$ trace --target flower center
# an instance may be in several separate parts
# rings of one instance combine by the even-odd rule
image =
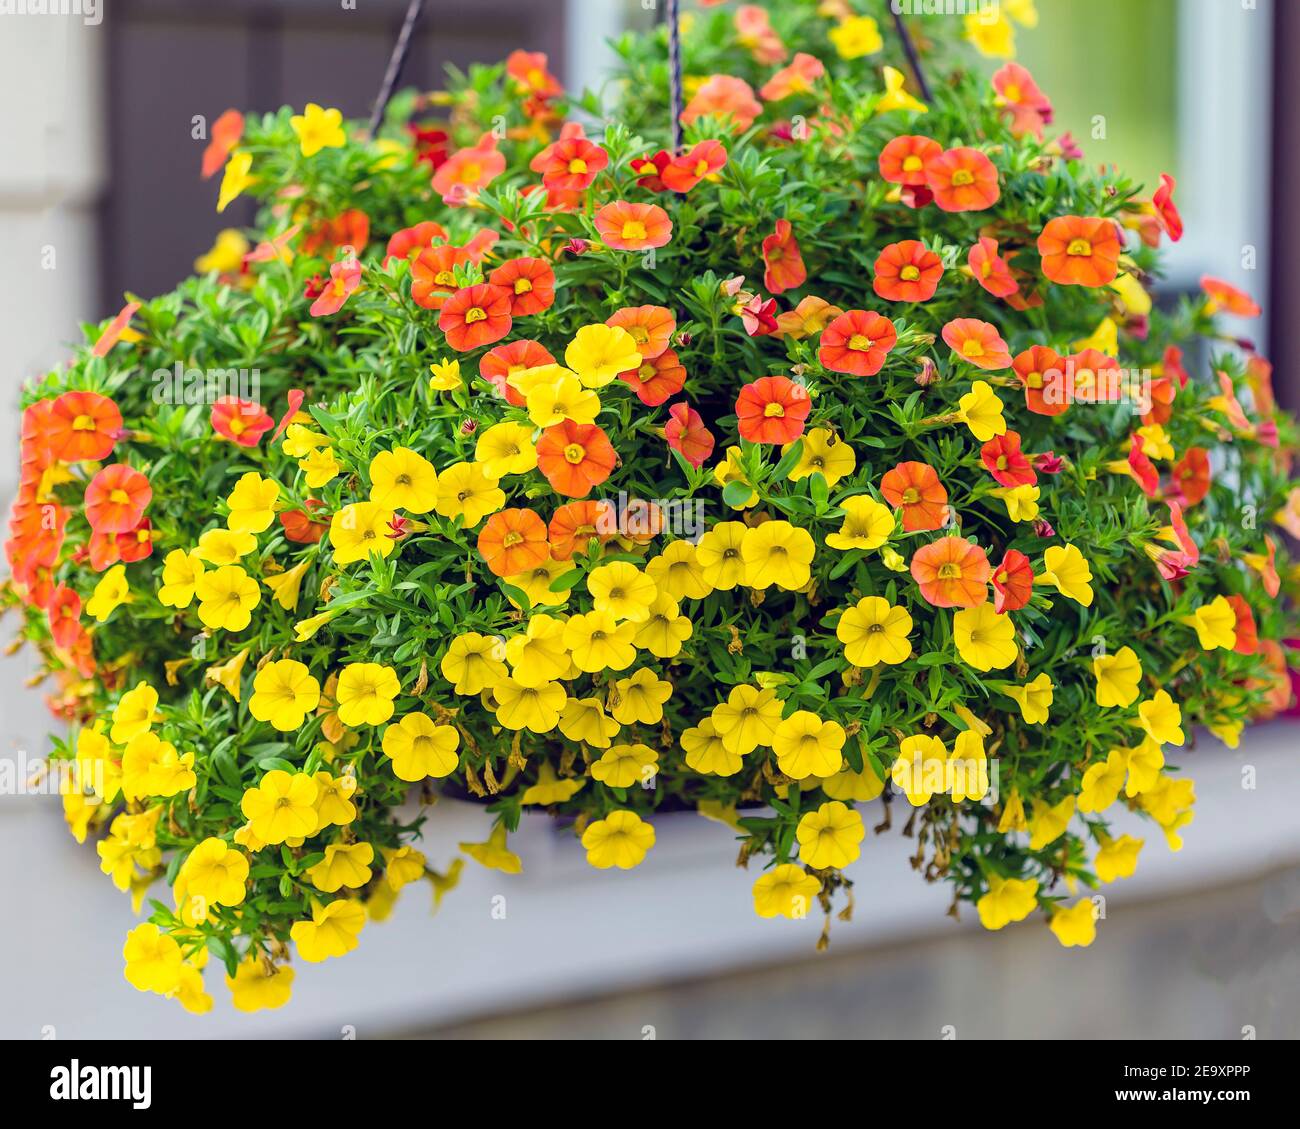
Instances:
[[[131,500],[129,495],[123,490],[119,488],[111,491],[109,497],[109,501],[116,505],[129,505]]]
[[[906,281],[916,281],[920,276],[920,270],[914,265],[909,264],[903,267],[900,272],[900,278]]]
[[[628,241],[639,240],[643,240],[647,237],[647,233],[644,223],[634,220],[628,220],[622,225],[621,234],[623,239]]]
[[[1074,256],[1087,257],[1092,255],[1092,248],[1091,244],[1088,240],[1079,238],[1071,240],[1067,248],[1067,255]]]
[[[950,183],[952,187],[968,186],[974,182],[973,174],[968,169],[958,169],[951,176]]]
[[[486,312],[480,307],[472,307],[466,312],[464,320],[466,324],[471,324],[486,320],[487,316]]]
[[[854,334],[848,343],[848,349],[855,351],[868,351],[872,346],[872,342],[870,338],[861,334]]]
[[[447,270],[436,273],[435,280],[439,285],[453,287],[456,285],[456,281],[454,272]]]
[[[73,423],[73,429],[77,431],[94,431],[96,427],[93,417],[84,414],[76,417]]]
[[[587,163],[582,158],[572,158],[568,165],[568,171],[572,174],[582,174],[588,171]]]
[[[952,562],[947,562],[940,566],[938,570],[938,576],[940,579],[947,580],[959,579],[962,574],[962,570],[959,564]]]
[[[503,548],[508,549],[520,544],[524,541],[523,535],[516,531],[510,531],[504,537],[502,542]]]
[[[780,403],[774,402],[769,402],[764,409],[764,416],[767,418],[784,418],[785,414],[784,408]]]
[[[918,488],[909,486],[905,488],[902,494],[902,501],[904,505],[914,505],[920,501],[920,494]]]
[[[514,288],[515,295],[532,292],[533,288],[531,281],[525,278],[520,278],[515,281]]]
[[[577,443],[570,443],[564,449],[563,454],[566,461],[573,465],[578,465],[584,460],[586,453],[585,448],[581,445]]]
[[[903,170],[907,172],[916,172],[923,168],[923,162],[919,156],[913,154],[905,158],[902,163]]]
[[[969,357],[982,357],[985,352],[982,343],[977,339],[971,338],[963,342],[962,351],[963,355]]]

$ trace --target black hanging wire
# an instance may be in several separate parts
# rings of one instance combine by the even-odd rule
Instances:
[[[901,5],[890,4],[894,23],[902,43],[910,68],[914,75],[923,100],[928,104],[932,99],[931,91],[922,67],[919,56],[901,11]]]
[[[372,139],[376,136],[383,120],[386,109],[399,79],[409,53],[413,31],[420,17],[424,4],[424,0],[410,0],[405,17],[387,67],[379,94],[374,106],[370,122],[369,132]]]
[[[675,156],[682,147],[682,133],[681,116],[683,112],[681,47],[678,0],[666,0],[666,19],[668,26],[668,56],[672,151]]]

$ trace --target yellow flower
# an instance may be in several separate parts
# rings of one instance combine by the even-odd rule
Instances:
[[[220,213],[250,186],[256,182],[256,178],[250,175],[253,158],[251,154],[244,151],[237,150],[232,152],[226,163],[220,188],[216,211]]]
[[[1194,781],[1186,777],[1176,779],[1161,775],[1154,786],[1140,795],[1137,804],[1163,828],[1169,848],[1173,851],[1182,850],[1183,842],[1178,832],[1193,820],[1193,813],[1190,809],[1195,802]]]
[[[1109,883],[1121,878],[1131,877],[1135,871],[1139,853],[1145,842],[1125,834],[1119,838],[1105,844],[1098,853],[1094,862],[1097,876],[1103,883]]]
[[[507,583],[523,591],[528,598],[530,606],[557,606],[566,602],[571,592],[570,587],[552,592],[551,585],[573,570],[570,563],[549,557],[530,571],[507,577]]]
[[[97,583],[90,599],[86,602],[85,611],[99,623],[104,623],[117,607],[131,599],[126,578],[125,565],[118,564],[107,570]]]
[[[475,695],[486,689],[493,688],[506,678],[508,673],[505,663],[506,646],[501,640],[469,631],[453,639],[440,663],[440,671],[453,686],[456,694]]]
[[[663,706],[672,695],[674,687],[667,681],[658,679],[652,670],[643,668],[633,673],[630,677],[618,680],[615,684],[616,700],[611,708],[613,716],[622,725],[641,724],[658,724],[663,718]]]
[[[233,532],[257,533],[267,529],[274,519],[275,504],[279,496],[280,489],[279,484],[272,480],[264,479],[255,472],[248,472],[240,477],[226,501],[228,507],[227,526]]]
[[[560,732],[570,740],[585,743],[599,749],[609,748],[613,737],[620,732],[621,726],[606,714],[601,699],[593,698],[569,698],[566,702],[559,723]]]
[[[593,778],[612,788],[627,788],[639,784],[648,785],[657,774],[658,756],[654,750],[644,744],[614,745],[604,752],[600,758],[591,764],[590,773]]]
[[[139,681],[134,688],[122,694],[112,713],[112,727],[108,736],[114,744],[125,744],[134,737],[149,730],[157,709],[159,698],[158,692],[144,681]]]
[[[644,622],[649,616],[649,611],[657,593],[655,582],[630,562],[617,561],[593,569],[587,579],[587,588],[593,599],[595,613],[607,613],[616,621],[626,620],[636,623]]]
[[[295,972],[290,966],[272,966],[265,960],[251,955],[237,965],[235,977],[226,976],[225,981],[232,994],[232,1003],[236,1009],[246,1013],[279,1008],[289,1001]]]
[[[692,770],[706,775],[731,776],[740,770],[743,764],[741,755],[726,749],[711,719],[705,717],[697,727],[686,728],[680,736],[680,744],[685,753],[685,762]]]
[[[820,890],[821,883],[796,864],[788,863],[775,866],[757,879],[753,887],[753,901],[756,914],[764,919],[781,916],[794,920],[805,918]]]
[[[363,907],[356,901],[338,899],[325,906],[313,905],[311,920],[295,922],[290,929],[290,936],[296,945],[298,954],[305,961],[315,963],[344,955],[357,947],[359,934],[364,927],[366,916]]]
[[[248,857],[219,838],[209,837],[198,844],[192,849],[182,865],[179,873],[190,896],[199,898],[209,906],[217,905],[234,906],[244,902],[249,868]],[[206,917],[206,910],[201,916]]]
[[[1081,783],[1077,806],[1080,813],[1099,813],[1104,811],[1116,801],[1128,770],[1128,749],[1114,748],[1108,751],[1107,760],[1094,763],[1085,772]]]
[[[1033,28],[1038,25],[1038,14],[1036,9],[1035,0],[1001,0],[1001,9],[1005,15],[1026,27]]]
[[[121,784],[121,760],[112,753],[108,738],[101,730],[101,726],[98,722],[95,728],[82,728],[77,737],[75,758],[77,783],[83,789],[91,789],[100,802],[110,802],[117,797]]]
[[[694,545],[686,540],[675,540],[667,545],[661,554],[653,558],[646,564],[645,571],[660,591],[668,594],[673,599],[679,601],[685,599],[697,600],[705,598],[713,589],[706,579]]]
[[[799,461],[788,476],[791,481],[798,481],[820,472],[829,487],[833,487],[842,479],[854,471],[856,462],[853,450],[849,443],[838,439],[831,431],[818,428],[806,432],[801,438],[802,447]],[[782,448],[782,454],[789,450],[791,443]]]
[[[1073,907],[1057,909],[1050,919],[1050,929],[1064,947],[1088,947],[1096,937],[1096,911],[1091,899],[1082,898]]]
[[[879,797],[884,789],[884,782],[875,773],[869,764],[864,764],[863,772],[856,772],[850,767],[846,767],[838,773],[822,781],[822,789],[829,798],[848,802],[868,802]]]
[[[306,559],[287,571],[264,577],[263,582],[271,592],[281,607],[291,611],[295,609],[299,599],[302,579],[311,563],[311,559]]]
[[[604,819],[591,823],[582,834],[581,842],[587,853],[587,861],[594,867],[602,869],[613,867],[629,869],[641,863],[656,841],[654,827],[631,811],[615,810]]]
[[[1010,59],[1015,57],[1015,32],[1013,26],[1005,16],[997,15],[990,20],[986,12],[969,12],[965,17],[965,37],[983,55],[993,57]]]
[[[597,610],[590,613],[575,615],[566,622],[563,641],[578,669],[587,673],[597,673],[606,669],[621,671],[630,666],[635,658],[634,640],[638,624],[630,619],[619,624],[610,612]],[[645,609],[648,617],[649,601]]]
[[[205,671],[205,683],[209,685],[222,685],[237,703],[241,701],[241,687],[242,673],[250,652],[244,649],[224,663],[213,665]]]
[[[1019,792],[1013,790],[1005,805],[997,827],[998,834],[1005,834],[1011,831],[1028,831],[1028,826],[1024,812],[1023,802]]]
[[[430,365],[431,378],[429,384],[431,391],[450,391],[462,386],[463,380],[461,373],[459,359],[443,359]]]
[[[411,449],[399,446],[389,451],[380,452],[371,461],[369,471],[371,482],[370,501],[387,510],[403,509],[413,514],[424,514],[433,509],[438,500],[439,490],[438,476],[432,464]]]
[[[256,720],[268,722],[280,732],[290,732],[301,728],[307,715],[316,709],[320,701],[320,685],[305,665],[298,661],[286,659],[269,663],[254,674],[253,693],[248,704],[249,711]]]
[[[345,146],[347,139],[342,124],[342,112],[335,108],[325,109],[315,103],[308,103],[303,114],[290,116],[290,124],[299,141],[303,158],[310,158],[325,148],[337,148]]]
[[[719,487],[724,487],[733,481],[746,482],[741,465],[742,451],[739,446],[728,446],[725,460],[714,467],[713,475]],[[756,505],[759,499],[757,493],[751,490],[749,496],[743,501],[732,508],[743,510]]]
[[[845,551],[854,549],[869,550],[877,548],[885,544],[893,534],[895,527],[895,516],[889,508],[867,495],[856,495],[842,500],[840,507],[844,512],[844,520],[840,531],[827,535],[826,542],[829,547]]]
[[[558,724],[568,694],[559,682],[543,682],[533,686],[525,686],[512,677],[506,677],[492,689],[496,704],[496,716],[501,725],[512,730],[525,730],[540,734],[552,731]]]
[[[349,845],[335,842],[324,847],[324,858],[317,864],[307,869],[306,873],[317,889],[327,893],[336,893],[341,887],[361,888],[369,882],[372,876],[370,864],[374,859],[374,850],[371,844],[362,842]]]
[[[783,520],[772,520],[745,531],[741,547],[744,564],[744,583],[751,588],[763,589],[773,585],[789,590],[800,590],[808,584],[810,577],[810,567],[815,551],[814,541],[808,531],[794,526]]]
[[[348,504],[332,516],[329,531],[329,539],[334,551],[335,564],[342,565],[367,560],[373,553],[385,558],[396,548],[396,542],[391,535],[395,512],[370,501]]]
[[[219,566],[236,564],[242,557],[255,550],[257,546],[256,538],[249,532],[235,532],[225,529],[212,529],[200,535],[194,554],[201,560],[213,565]]]
[[[743,582],[745,569],[742,552],[742,545],[747,528],[742,522],[722,522],[715,525],[699,539],[695,552],[696,560],[700,567],[704,581],[715,591],[730,591]]]
[[[182,969],[184,962],[180,947],[174,938],[162,932],[156,924],[144,923],[134,928],[128,934],[123,949],[125,979],[134,987],[141,991],[170,995],[179,989]]]
[[[523,805],[549,806],[567,801],[584,787],[587,781],[581,778],[558,779],[550,762],[543,761],[538,768],[538,780],[523,792],[520,800]]]
[[[181,755],[172,744],[161,740],[151,732],[141,732],[127,742],[122,759],[122,788],[124,797],[129,800],[150,796],[169,797],[196,787],[197,781],[193,768],[195,757],[193,751]]]
[[[967,799],[981,800],[989,790],[989,780],[987,766],[987,756],[981,734],[974,730],[964,730],[957,734],[947,767],[947,783],[953,802],[960,802]]]
[[[1033,879],[1024,880],[1004,878],[995,875],[989,877],[989,891],[978,900],[976,907],[982,925],[988,930],[999,930],[1008,924],[1021,921],[1028,917],[1037,906],[1038,881]]]
[[[717,705],[711,712],[712,725],[728,750],[739,755],[747,755],[760,745],[770,746],[781,721],[782,705],[773,689],[762,689],[749,685],[738,685],[731,690],[726,703]]]
[[[907,572],[909,567],[905,558],[896,550],[890,546],[886,546],[881,549],[881,559],[887,568],[895,572]]]
[[[990,493],[1001,498],[1005,503],[1009,519],[1014,522],[1028,522],[1036,520],[1039,515],[1039,507],[1040,487],[1024,484],[1013,487],[1001,487],[992,489]]]
[[[488,474],[499,479],[510,474],[524,474],[537,467],[537,455],[530,428],[519,422],[504,422],[496,424],[482,432],[477,439],[475,449],[475,459]]]
[[[319,489],[331,481],[340,473],[341,468],[331,447],[326,446],[312,450],[298,461],[298,466],[304,473],[306,483],[309,489]]]
[[[793,779],[802,780],[811,777],[823,778],[832,776],[839,772],[842,764],[842,749],[847,736],[843,727],[833,720],[823,720],[810,711],[798,710],[777,724],[771,738],[771,745],[778,757],[780,771]]]
[[[1113,655],[1102,655],[1093,659],[1093,671],[1097,681],[1095,692],[1096,701],[1099,706],[1127,708],[1137,699],[1142,672],[1140,661],[1133,649],[1125,645]]]
[[[1074,795],[1069,795],[1055,805],[1043,804],[1035,805],[1029,822],[1030,840],[1030,849],[1036,851],[1053,842],[1063,834],[1075,812],[1076,802]]]
[[[512,668],[514,680],[523,687],[536,687],[563,677],[570,669],[570,660],[563,643],[564,621],[548,615],[539,614],[531,617],[524,632],[513,636],[505,642],[505,658]]]
[[[197,579],[196,592],[199,601],[198,614],[200,621],[208,628],[240,632],[251,623],[252,611],[260,602],[260,590],[256,581],[237,565],[225,565],[213,570],[206,571]]]
[[[1206,651],[1222,648],[1232,650],[1236,645],[1236,617],[1233,607],[1223,595],[1215,597],[1210,603],[1198,607],[1192,615],[1181,618],[1181,622],[1195,629],[1201,648]]]
[[[300,643],[313,638],[317,632],[335,617],[336,612],[329,611],[294,623],[295,640]]]
[[[311,430],[309,426],[299,423],[290,423],[281,442],[282,451],[291,458],[302,459],[310,455],[319,448],[329,447],[330,441],[326,436]]]
[[[1125,788],[1126,796],[1133,797],[1154,788],[1158,783],[1165,762],[1162,748],[1160,744],[1148,737],[1137,748],[1128,750],[1126,754],[1126,764],[1128,772]]]
[[[331,825],[346,826],[356,820],[357,808],[350,797],[357,791],[355,777],[349,773],[337,778],[328,771],[321,770],[314,773],[312,778],[319,787],[315,804],[318,832]]]
[[[1138,428],[1138,433],[1144,441],[1142,452],[1154,460],[1172,460],[1176,453],[1168,434],[1162,426],[1158,424]]]
[[[204,564],[196,553],[177,549],[170,551],[164,561],[161,586],[158,591],[158,600],[165,606],[181,609],[187,608],[193,600],[197,581],[204,571]]]
[[[800,845],[799,860],[816,870],[845,867],[860,856],[859,845],[865,836],[865,828],[858,812],[839,801],[830,801],[802,816],[796,829],[796,837]]]
[[[857,59],[883,50],[883,40],[879,32],[877,21],[873,18],[865,16],[850,16],[828,31],[828,36],[840,57],[846,60]]]
[[[1044,571],[1039,579],[1056,587],[1062,594],[1086,607],[1090,606],[1093,600],[1092,575],[1089,564],[1077,547],[1071,544],[1063,546],[1050,546],[1044,554]]]
[[[1033,681],[1022,687],[1006,687],[1003,692],[1018,704],[1024,721],[1028,724],[1035,725],[1047,722],[1054,695],[1054,683],[1047,673],[1040,673]]]
[[[214,1002],[212,998],[204,989],[202,973],[195,967],[187,963],[182,965],[178,987],[173,996],[190,1014],[205,1014],[213,1008]]]
[[[565,351],[565,364],[577,374],[584,385],[591,388],[607,385],[620,373],[639,368],[642,360],[635,340],[627,330],[598,323],[581,327]]]
[[[127,891],[137,882],[140,873],[150,874],[161,862],[161,852],[154,844],[152,837],[143,842],[131,833],[130,819],[139,817],[118,816],[113,822],[109,836],[99,841],[96,845],[101,871],[112,878],[115,886],[120,890]]]
[[[650,606],[648,618],[638,626],[634,641],[636,647],[647,651],[659,658],[674,658],[680,653],[684,641],[692,636],[693,628],[691,621],[686,616],[679,614],[678,603],[661,591]]]
[[[1150,739],[1158,744],[1173,744],[1179,746],[1184,745],[1185,735],[1181,726],[1182,718],[1180,706],[1174,702],[1168,692],[1161,689],[1151,698],[1140,703],[1138,709],[1140,726],[1147,734]]]
[[[921,113],[929,112],[927,105],[905,91],[905,76],[895,68],[886,65],[882,69],[885,90],[878,100],[874,111],[877,115],[897,110],[903,110]]]
[[[438,514],[449,519],[461,517],[465,528],[470,529],[477,525],[490,514],[504,507],[505,495],[498,485],[499,480],[478,463],[460,462],[442,471],[438,477],[438,496],[435,508]]]
[[[1016,660],[1018,649],[1015,640],[1015,628],[1009,616],[997,614],[990,602],[971,608],[961,609],[955,613],[953,622],[954,636],[959,656],[972,668],[982,671],[1005,668]]]
[[[971,387],[971,391],[960,398],[958,414],[976,440],[982,443],[1006,433],[1006,423],[1003,417],[1003,404],[992,387],[985,380],[975,380]]]
[[[539,428],[547,428],[568,419],[583,425],[593,423],[601,409],[600,399],[595,392],[583,387],[577,376],[564,370],[557,370],[558,374],[553,381],[538,381],[530,384],[526,396],[526,409],[532,423]]]
[[[394,712],[393,701],[402,690],[395,671],[391,667],[375,663],[350,663],[342,671],[339,677],[336,694],[338,718],[345,726],[378,725],[388,720]]]
[[[248,241],[238,229],[224,229],[217,234],[213,247],[195,260],[194,268],[197,273],[204,274],[214,271],[220,273],[236,273],[242,268],[244,257],[250,249]]]
[[[460,850],[484,866],[509,874],[522,873],[522,863],[518,856],[507,848],[507,830],[504,824],[498,824],[493,827],[488,839],[482,843],[472,843],[462,842],[458,844]]]
[[[408,845],[404,845],[396,849],[383,848],[381,852],[384,860],[384,877],[386,884],[395,891],[425,876],[427,860],[423,853]]]
[[[280,844],[291,838],[305,838],[317,830],[316,802],[319,788],[312,777],[302,772],[291,774],[281,769],[273,769],[264,775],[258,785],[247,790],[241,799],[241,811],[256,836],[267,844]]]
[[[948,749],[937,736],[917,734],[905,738],[900,742],[899,755],[891,767],[891,779],[895,786],[904,792],[911,804],[918,807],[928,802],[934,794],[946,792],[948,785]]]
[[[866,597],[842,613],[836,629],[836,637],[845,647],[845,656],[850,663],[858,667],[873,667],[880,663],[894,665],[904,661],[913,653],[909,637],[914,622],[906,609],[890,604],[882,597]]]

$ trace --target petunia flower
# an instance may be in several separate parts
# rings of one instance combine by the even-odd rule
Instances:
[[[327,316],[338,312],[346,302],[348,298],[361,287],[362,268],[360,262],[353,258],[338,261],[332,264],[330,270],[330,280],[310,307],[309,312],[313,317]]]
[[[998,253],[998,241],[986,236],[980,238],[968,253],[968,267],[978,283],[987,291],[997,297],[1006,298],[1018,292],[1019,284],[1006,262]]]
[[[257,401],[246,401],[235,397],[227,396],[217,399],[213,404],[210,415],[212,425],[217,434],[241,446],[250,448],[257,446],[263,435],[274,427],[275,421]]]
[[[1118,272],[1118,259],[1123,247],[1115,223],[1111,219],[1070,215],[1052,218],[1044,227],[1037,240],[1037,248],[1042,259],[1042,272],[1048,279],[1061,285],[1106,286],[1114,280]]]
[[[804,52],[797,52],[789,64],[774,74],[760,89],[758,93],[761,99],[766,102],[780,101],[795,94],[806,94],[811,92],[814,84],[825,75],[825,66],[814,56]]]
[[[230,153],[226,162],[220,187],[216,209],[218,213],[224,212],[225,208],[256,182],[256,178],[250,174],[253,161],[252,154],[245,151],[235,150]]]
[[[209,142],[205,149],[202,157],[201,172],[202,179],[207,180],[225,165],[231,152],[242,137],[244,128],[244,116],[236,109],[227,109],[213,122],[209,135]]]
[[[458,207],[468,205],[479,192],[505,171],[507,158],[498,150],[498,139],[491,131],[483,134],[475,145],[457,150],[433,174],[432,187],[450,207]]]
[[[580,424],[568,419],[545,429],[537,444],[538,467],[556,492],[568,497],[583,498],[596,486],[608,479],[619,459],[603,430],[595,424]]]
[[[666,212],[655,204],[616,201],[599,208],[592,220],[606,245],[612,249],[634,251],[665,246],[671,239],[673,226]]]
[[[926,185],[934,193],[934,200],[938,207],[947,212],[979,211],[992,207],[1000,197],[998,171],[988,156],[979,150],[967,146],[947,150],[927,160],[925,166]]]
[[[880,485],[881,494],[890,505],[903,511],[903,529],[907,532],[934,530],[944,526],[948,513],[948,495],[933,467],[923,462],[906,461],[896,465],[882,477]]]
[[[1200,279],[1201,287],[1206,296],[1206,313],[1213,314],[1222,311],[1235,316],[1248,318],[1259,316],[1261,312],[1260,306],[1245,292],[1222,280],[1206,275]]]
[[[44,416],[42,431],[50,454],[55,458],[68,463],[86,460],[100,461],[110,455],[122,430],[123,420],[120,412],[113,400],[98,393],[87,391],[68,391],[51,402]]]
[[[765,266],[764,287],[773,295],[801,286],[808,276],[798,244],[794,237],[792,226],[787,219],[777,219],[775,225],[775,232],[762,240],[762,253]]]
[[[683,403],[677,403],[669,411],[670,418],[665,427],[665,437],[670,447],[678,451],[693,466],[699,468],[712,454],[715,443],[714,437],[704,424],[702,417],[696,410]]]
[[[669,160],[657,171],[664,188],[681,193],[688,192],[706,178],[714,177],[727,164],[728,156],[726,148],[720,141],[709,139],[698,142],[687,152]]]
[[[972,318],[957,318],[946,323],[942,330],[942,338],[961,360],[985,370],[995,370],[1011,367],[1012,361],[1007,346],[995,326],[990,323]]]
[[[87,520],[95,531],[109,534],[128,533],[138,526],[153,493],[148,478],[138,470],[124,463],[117,463],[100,469],[85,489],[84,511]]]
[[[976,607],[988,599],[988,586],[991,570],[986,554],[978,545],[956,536],[947,536],[924,545],[913,554],[910,570],[924,598],[935,607]]]
[[[1182,219],[1173,200],[1173,194],[1176,187],[1176,180],[1169,173],[1160,173],[1160,186],[1153,195],[1152,204],[1161,227],[1173,242],[1180,241],[1184,230]]]
[[[512,325],[511,309],[513,297],[510,291],[488,284],[476,284],[456,291],[442,306],[438,324],[451,348],[461,352],[467,352],[498,341],[509,333]]]
[[[1183,509],[1196,505],[1208,494],[1212,481],[1212,474],[1208,453],[1202,447],[1192,446],[1187,449],[1182,458],[1172,467],[1170,493]]]
[[[922,135],[903,135],[894,138],[885,145],[878,158],[878,166],[881,177],[890,183],[914,187],[924,186],[926,182],[925,167],[927,162],[943,153],[942,145],[930,138]]]
[[[1013,135],[1019,137],[1030,135],[1042,140],[1044,126],[1052,122],[1053,110],[1051,103],[1038,86],[1028,69],[1015,62],[1008,62],[995,72],[991,81],[997,96],[996,102],[1010,114],[1010,128]]]
[[[1027,605],[1032,595],[1034,577],[1031,563],[1028,557],[1018,550],[1008,550],[999,565],[992,571],[990,579],[994,589],[994,608],[999,614],[1019,610]]]
[[[853,310],[836,317],[821,333],[818,360],[828,370],[860,376],[869,376],[879,372],[897,340],[897,333],[891,321],[872,311]]]
[[[756,98],[752,87],[743,79],[729,75],[713,74],[701,85],[682,112],[681,123],[688,126],[703,116],[713,116],[728,120],[735,131],[746,131],[762,112],[763,106]]]
[[[1021,449],[1021,437],[1016,431],[1008,430],[999,436],[995,436],[986,442],[981,449],[981,460],[988,471],[1001,486],[1008,487],[1034,484],[1037,480],[1037,473]]]
[[[779,444],[790,443],[803,433],[805,421],[811,409],[811,401],[805,388],[784,376],[772,376],[762,378],[744,386],[737,399],[735,407],[740,435],[753,442]]]
[[[878,296],[890,301],[924,302],[933,296],[943,273],[942,262],[938,255],[916,240],[904,240],[886,246],[874,262],[873,289]]]
[[[607,167],[609,162],[608,153],[600,146],[584,137],[573,136],[561,139],[547,147],[545,160],[537,171],[542,173],[543,183],[547,188],[562,191],[584,191],[593,183],[597,175]]]
[[[535,567],[550,556],[547,527],[535,511],[525,508],[502,509],[491,516],[480,531],[476,548],[494,575],[505,577],[524,572]]]

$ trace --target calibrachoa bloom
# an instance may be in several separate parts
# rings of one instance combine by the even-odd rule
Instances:
[[[665,246],[671,238],[673,226],[666,212],[657,205],[620,201],[603,206],[595,215],[593,223],[608,247],[618,250],[634,251]]]
[[[777,444],[789,443],[802,434],[805,421],[811,408],[811,402],[806,389],[785,377],[775,376],[762,378],[742,388],[735,407],[740,435],[753,442]]]
[[[794,237],[792,226],[788,220],[777,219],[774,233],[762,240],[762,250],[765,267],[764,286],[772,295],[799,287],[806,281],[807,271],[797,242]]]
[[[1107,219],[1076,216],[1064,216],[1049,220],[1038,237],[1037,246],[1041,258],[1044,276],[1056,283],[1094,287],[1103,286],[1115,280],[1121,247],[1115,223]]]
[[[897,335],[893,322],[871,311],[852,310],[835,318],[822,332],[818,356],[820,363],[832,371],[861,376],[869,376],[878,373],[883,366],[887,355],[895,346]]]
[[[908,532],[940,529],[946,522],[948,510],[948,495],[933,467],[928,464],[908,461],[897,465],[883,476],[880,483],[881,494],[889,504],[903,510],[903,529]]]
[[[916,240],[905,240],[886,246],[874,263],[873,289],[877,295],[889,301],[924,302],[933,296],[943,273],[942,263],[938,255]]]
[[[513,291],[489,284],[478,284],[455,291],[442,305],[438,325],[445,335],[448,345],[460,352],[470,351],[499,340],[509,334],[512,324]]]
[[[986,154],[974,148],[960,147],[944,151],[927,159],[924,166],[925,182],[932,192],[937,206],[948,212],[980,211],[992,207],[1000,197],[998,171]]]

